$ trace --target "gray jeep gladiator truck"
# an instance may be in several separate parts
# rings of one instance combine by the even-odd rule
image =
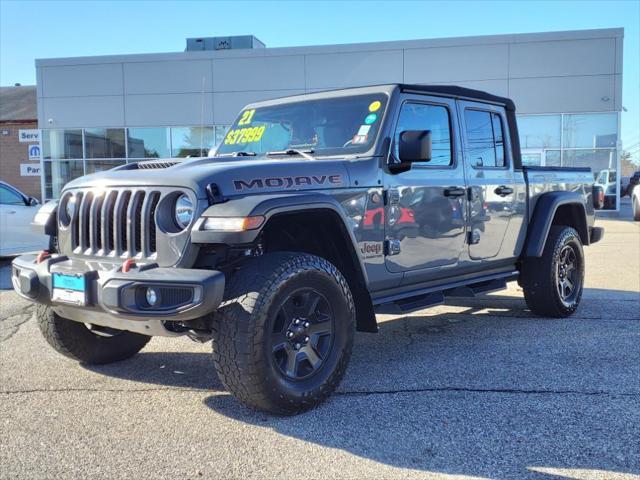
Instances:
[[[21,256],[13,261],[12,282],[19,295],[38,304],[37,319],[44,337],[58,352],[84,364],[103,364],[132,357],[154,336],[188,336],[197,341],[212,340],[215,369],[221,381],[242,403],[271,413],[292,414],[314,407],[330,395],[342,379],[351,354],[355,331],[377,332],[375,312],[405,313],[442,302],[447,295],[472,295],[498,289],[515,279],[521,284],[528,309],[541,316],[566,317],[577,309],[584,287],[584,246],[601,240],[604,230],[594,226],[593,176],[589,169],[522,167],[514,104],[508,99],[460,87],[393,84],[314,93],[251,104],[241,111],[212,158],[136,162],[74,180],[65,186],[58,201],[43,205],[33,223],[54,239],[55,251]]]

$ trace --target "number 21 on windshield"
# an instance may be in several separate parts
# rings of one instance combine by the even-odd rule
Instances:
[[[255,113],[255,109],[251,109],[243,112],[241,117],[239,121],[238,120],[238,125],[246,125],[250,124]]]

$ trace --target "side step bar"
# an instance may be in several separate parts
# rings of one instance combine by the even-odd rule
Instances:
[[[408,313],[432,306],[440,304],[444,302],[444,292],[434,292],[398,300],[393,302],[378,305],[374,307],[375,314],[390,314],[395,315]]]
[[[409,292],[401,297],[397,295],[379,299],[374,307],[375,314],[405,314],[443,303],[446,297],[470,297],[504,289],[509,281],[517,279],[518,271],[505,273],[445,284],[421,290]]]

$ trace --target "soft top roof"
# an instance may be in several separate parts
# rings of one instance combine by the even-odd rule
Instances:
[[[322,98],[346,96],[353,94],[363,94],[383,92],[390,94],[393,90],[398,89],[407,92],[416,92],[456,98],[462,98],[504,105],[506,110],[511,111],[515,111],[515,105],[511,99],[494,95],[483,91],[450,85],[433,85],[403,84],[397,83],[395,84],[386,84],[352,87],[311,92],[268,100],[253,102],[246,106],[270,106],[292,101],[302,101],[310,99],[318,99]]]
[[[500,104],[504,105],[507,110],[515,111],[515,104],[511,99],[490,94],[484,91],[472,89],[451,85],[429,85],[407,84],[399,84],[401,91],[417,91],[427,93],[432,93],[450,97],[471,99]]]

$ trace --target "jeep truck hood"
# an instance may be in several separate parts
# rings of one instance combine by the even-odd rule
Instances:
[[[271,158],[243,160],[227,157],[188,160],[171,165],[171,161],[144,162],[146,169],[134,163],[125,165],[114,169],[81,177],[68,183],[64,188],[89,188],[149,186],[185,187],[194,191],[198,198],[206,198],[206,186],[214,182],[223,196],[228,196],[258,193],[337,188],[350,187],[350,179],[345,160],[312,160],[296,158]],[[154,168],[148,168],[153,164],[158,166]]]

